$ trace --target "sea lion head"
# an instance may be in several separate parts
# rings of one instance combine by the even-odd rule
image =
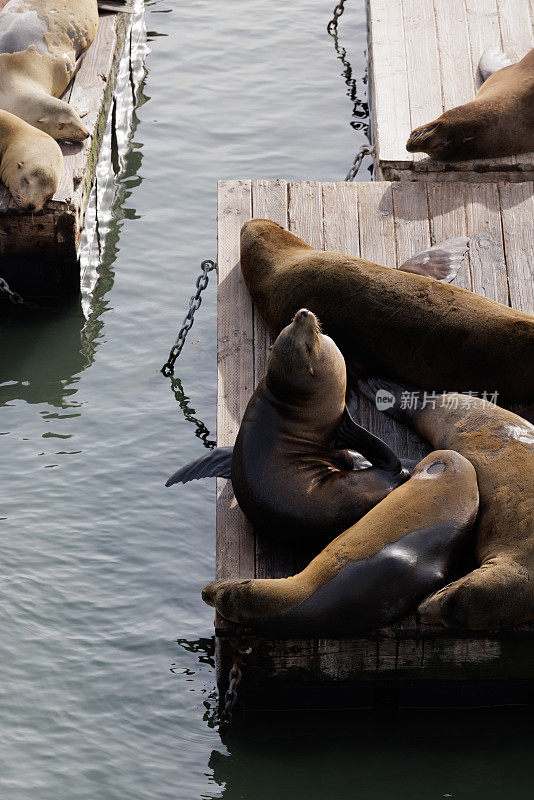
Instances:
[[[346,369],[344,359],[339,349],[332,339],[321,332],[320,324],[314,313],[304,307],[296,313],[291,323],[282,330],[271,348],[268,362],[267,375],[268,385],[277,397],[284,400],[289,398],[308,399],[315,396],[328,398],[334,408],[336,403],[336,395],[344,398],[346,386]]]
[[[452,109],[446,112],[434,121],[416,128],[411,132],[405,148],[410,152],[423,152],[439,161],[457,161],[475,158],[480,145],[480,121],[476,119],[471,108],[472,104]]]
[[[40,212],[57,190],[62,173],[63,165],[63,156],[58,144],[52,139],[37,132],[39,138],[30,142],[22,140],[8,147],[1,164],[1,177],[18,205],[25,211],[32,212]]]
[[[90,134],[89,130],[84,126],[79,116],[72,106],[65,102],[56,98],[47,96],[44,100],[39,103],[38,117],[34,125],[56,140],[68,140],[74,142],[81,142],[88,138]]]

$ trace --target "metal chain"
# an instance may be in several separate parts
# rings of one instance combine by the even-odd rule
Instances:
[[[233,713],[238,697],[237,691],[242,680],[242,669],[245,660],[252,652],[252,647],[251,645],[246,649],[239,648],[229,674],[229,685],[225,695],[225,701],[224,708],[221,714],[219,728],[220,733],[224,733],[231,724],[233,717]]]
[[[8,296],[9,300],[16,305],[34,305],[28,303],[23,299],[21,295],[16,292],[11,290],[7,282],[4,278],[0,277],[0,292]]]
[[[354,180],[358,173],[363,161],[363,158],[368,155],[372,155],[374,152],[374,147],[363,144],[360,148],[346,177],[345,180],[349,182]]]
[[[329,22],[327,26],[327,30],[329,34],[334,35],[334,32],[337,31],[338,19],[344,13],[344,8],[345,0],[341,0],[334,9],[333,14],[333,18]]]
[[[193,324],[194,319],[194,315],[200,306],[202,301],[201,294],[207,287],[209,280],[208,273],[216,268],[217,264],[211,260],[204,260],[201,264],[201,273],[197,279],[196,284],[196,293],[190,298],[189,310],[180,329],[174,345],[170,351],[168,360],[161,369],[161,371],[165,377],[170,377],[174,371],[174,365],[176,360],[180,354],[185,342],[187,335]]]

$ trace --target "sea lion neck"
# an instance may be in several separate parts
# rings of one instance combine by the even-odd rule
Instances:
[[[345,405],[344,394],[339,392],[337,397],[333,393],[326,399],[310,395],[299,397],[289,391],[286,392],[273,388],[267,375],[263,388],[266,400],[278,418],[280,430],[284,432],[288,438],[326,446],[331,446],[334,440],[336,432],[341,422]]]

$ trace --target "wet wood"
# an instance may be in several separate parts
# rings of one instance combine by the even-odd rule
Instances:
[[[468,262],[453,283],[534,314],[534,241],[531,228],[534,186],[530,183],[497,185],[486,183],[340,183],[265,181],[224,181],[219,184],[218,444],[232,444],[252,390],[264,374],[270,337],[247,294],[239,268],[239,227],[249,217],[273,219],[316,247],[359,255],[395,268],[417,252],[442,239],[465,234],[473,235]],[[503,632],[454,632],[418,624],[413,616],[387,629],[357,638],[335,639],[276,639],[248,636],[255,653],[245,671],[244,698],[249,705],[300,703],[304,689],[320,689],[321,704],[337,704],[331,686],[341,684],[352,694],[335,695],[344,704],[374,697],[382,685],[402,686],[411,703],[418,700],[412,682],[457,684],[466,698],[474,698],[472,681],[478,681],[480,701],[488,697],[480,688],[485,680],[495,689],[497,681],[514,678],[529,693],[534,653],[534,625],[525,625]],[[229,481],[219,481],[217,504],[217,578],[282,577],[298,572],[310,559],[310,553],[287,549],[256,536],[237,506]],[[401,457],[421,459],[430,449],[427,443],[410,430],[381,414],[360,394],[355,419],[389,442]],[[218,618],[216,622],[216,649],[220,686],[224,683],[242,631]]]
[[[490,45],[498,45],[514,61],[520,60],[534,45],[534,4],[518,0],[373,0],[368,0],[368,20],[370,91],[370,103],[377,178],[389,180],[504,180],[521,181],[534,179],[534,154],[522,154],[510,157],[461,162],[445,165],[421,153],[411,154],[404,149],[411,129],[437,118],[443,111],[472,100],[480,83],[477,67],[483,51]]]

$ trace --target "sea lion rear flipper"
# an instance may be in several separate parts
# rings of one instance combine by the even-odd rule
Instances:
[[[464,263],[469,244],[469,237],[455,237],[436,244],[405,261],[399,268],[399,270],[417,274],[447,282],[451,282],[456,276],[460,268]]]
[[[478,65],[478,70],[482,79],[482,82],[486,81],[492,74],[508,66],[512,65],[513,62],[510,59],[497,45],[491,45],[484,50]]]
[[[374,467],[378,467],[396,474],[401,472],[402,468],[398,457],[385,442],[354,422],[346,406],[343,417],[337,432],[335,444],[341,449],[348,449],[355,450],[371,463]]]
[[[209,453],[196,459],[177,470],[166,482],[165,486],[168,487],[176,483],[185,483],[194,480],[210,477],[214,477],[231,478],[231,465],[233,450],[233,446],[227,446],[216,448]]]

